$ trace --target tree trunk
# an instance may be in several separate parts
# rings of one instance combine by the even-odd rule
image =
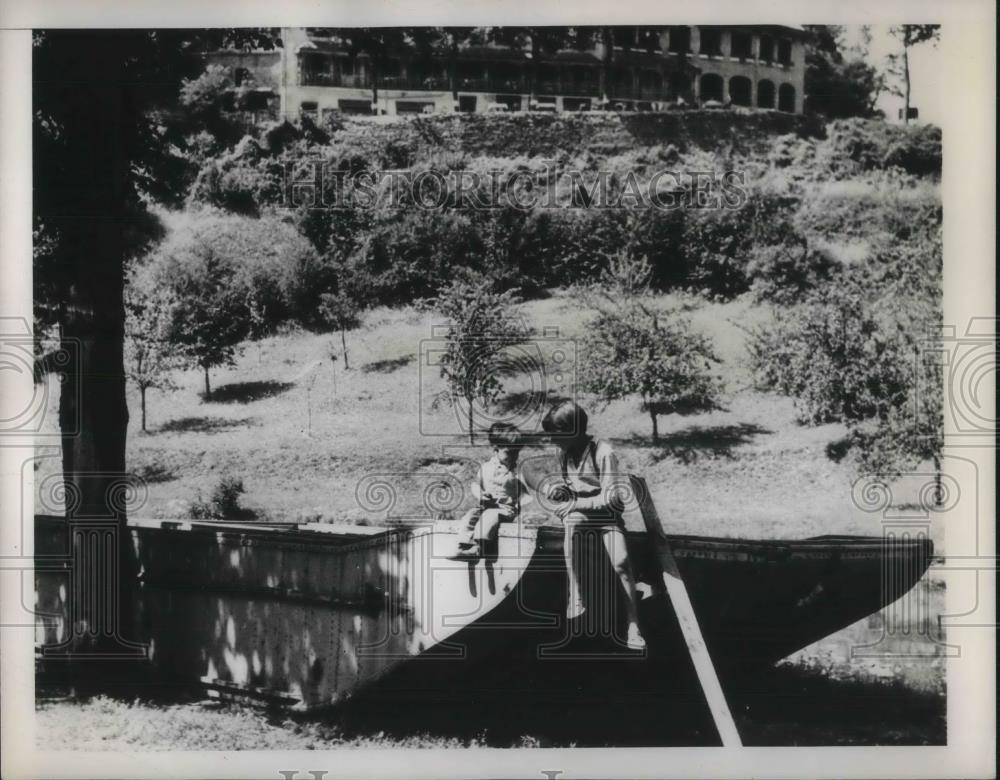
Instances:
[[[143,385],[140,389],[141,409],[141,429],[144,433],[147,432],[146,398],[147,387]]]
[[[62,346],[70,357],[59,403],[63,474],[66,485],[66,510],[72,555],[72,585],[68,600],[70,637],[54,654],[66,652],[75,657],[143,657],[145,651],[128,640],[135,637],[131,619],[131,602],[137,569],[127,537],[125,496],[129,488],[125,472],[125,448],[128,417],[124,363],[124,296],[123,269],[130,227],[128,219],[130,161],[136,121],[125,93],[123,34],[61,33],[66,49],[101,53],[77,62],[74,70],[64,74],[74,85],[55,83],[40,88],[64,91],[77,107],[66,140],[66,157],[71,167],[59,182],[35,182],[35,187],[64,188],[49,205],[54,213],[39,215],[61,231],[60,242],[67,252],[65,318],[61,324]]]
[[[372,69],[372,114],[377,116],[379,114],[378,103],[379,96],[378,89],[379,69],[373,56],[370,61]]]
[[[341,328],[341,335],[343,355],[344,360],[345,370],[349,370],[348,355],[346,343],[346,337],[345,328],[343,325]]]
[[[659,441],[657,413],[654,408],[650,404],[649,409],[650,418],[652,423],[652,440],[655,444]]]
[[[909,124],[910,97],[911,91],[909,66],[908,63],[908,48],[904,43],[903,62],[905,91],[904,104],[904,124]]]
[[[468,407],[467,416],[469,444],[474,446],[475,442],[474,440],[473,417],[473,399],[467,398]]]
[[[204,376],[204,398],[206,401],[210,400],[211,394],[209,372],[209,367],[207,364],[203,364]]]
[[[449,79],[455,110],[457,110],[459,102],[457,76],[458,48],[457,41],[453,40],[450,47],[449,68]]]

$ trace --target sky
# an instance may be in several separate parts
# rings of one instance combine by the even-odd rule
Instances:
[[[941,125],[943,116],[944,77],[943,56],[940,43],[926,42],[910,48],[911,106],[919,110],[919,122]],[[868,62],[878,68],[885,69],[887,55],[902,52],[901,44],[889,34],[889,27],[872,25],[870,29],[872,37],[867,58]],[[883,93],[878,102],[878,107],[884,111],[888,121],[899,122],[898,112],[903,106],[903,99]],[[855,43],[861,39],[860,27],[845,28],[845,37],[848,43]]]

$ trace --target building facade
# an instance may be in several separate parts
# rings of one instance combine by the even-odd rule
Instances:
[[[802,113],[804,100],[804,30],[786,26],[673,26],[594,28],[595,34],[580,36],[586,45],[535,51],[532,41],[504,45],[471,35],[461,46],[423,47],[411,40],[375,56],[348,41],[349,33],[332,28],[284,28],[281,34],[282,48],[269,52],[211,52],[206,60],[230,68],[237,86],[250,86],[250,110],[272,116],[309,117],[318,122],[335,113],[395,115],[450,112],[525,111],[583,111],[605,109],[624,111],[658,111],[680,106],[731,105]]]

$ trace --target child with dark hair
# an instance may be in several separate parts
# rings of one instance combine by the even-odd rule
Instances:
[[[543,419],[542,428],[559,448],[562,481],[549,491],[548,500],[558,502],[554,512],[565,522],[564,551],[568,581],[568,615],[571,619],[583,613],[583,604],[580,579],[581,569],[589,569],[579,558],[580,535],[585,531],[599,534],[605,550],[627,595],[626,605],[628,626],[627,643],[630,648],[640,650],[646,646],[638,626],[638,598],[632,569],[625,544],[622,497],[628,494],[630,487],[624,482],[614,450],[608,442],[594,439],[587,433],[588,415],[580,406],[570,400],[552,408]]]
[[[527,489],[517,464],[523,440],[516,427],[505,423],[495,423],[489,428],[488,439],[493,449],[493,457],[481,465],[472,491],[478,498],[478,505],[467,512],[462,521],[464,526],[458,545],[458,551],[449,558],[456,560],[477,560],[497,538],[500,522],[512,522],[519,513],[521,499]]]

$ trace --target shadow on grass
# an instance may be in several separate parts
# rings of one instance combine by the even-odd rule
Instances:
[[[358,737],[384,739],[387,745],[415,737],[446,738],[493,747],[618,746],[622,747],[715,746],[719,741],[702,696],[687,669],[613,661],[559,662],[534,673],[497,658],[492,670],[481,665],[469,676],[458,671],[449,684],[387,691],[377,685],[337,707],[297,714],[278,705],[260,713],[273,726],[306,729],[321,740],[337,741]],[[738,680],[724,681],[727,699],[745,746],[942,745],[946,743],[946,699],[943,694],[910,689],[898,681],[832,679],[821,670],[781,665]],[[36,675],[38,699],[83,701],[102,694],[132,706],[137,699],[156,707],[202,700],[205,692],[197,685],[163,681],[143,664],[124,672],[120,663],[103,671],[71,672],[62,663]],[[212,728],[211,712],[205,712],[204,728]]]
[[[570,399],[552,391],[529,390],[509,393],[502,396],[494,405],[494,411],[507,418],[516,417],[534,417],[544,413],[554,405]],[[517,420],[511,420],[515,425]]]
[[[202,417],[185,417],[170,421],[159,427],[158,432],[188,432],[217,433],[250,426],[253,422],[253,418],[232,419],[216,417],[200,416]]]
[[[364,373],[391,373],[412,363],[415,359],[415,354],[411,353],[397,358],[388,359],[376,361],[363,365],[360,370]]]
[[[258,381],[233,383],[221,386],[212,391],[207,398],[203,392],[201,395],[202,400],[215,403],[233,403],[244,404],[282,394],[293,387],[293,383],[269,380],[265,381]]]
[[[455,691],[443,687],[426,691],[419,697],[420,717],[413,717],[414,702],[379,693],[356,697],[338,710],[301,716],[315,722],[321,719],[345,735],[359,736],[381,732],[397,740],[421,734],[480,741],[491,747],[513,747],[525,744],[543,747],[623,747],[716,746],[719,740],[703,697],[692,679],[688,685],[675,678],[686,676],[677,669],[638,668],[632,663],[602,661],[578,666],[575,671],[551,669],[544,678],[524,678],[512,670],[505,686],[495,679],[462,681]],[[944,695],[913,690],[898,682],[829,679],[822,671],[776,666],[745,680],[725,683],[727,697],[745,746],[836,745],[940,745],[946,743],[946,703]]]
[[[176,479],[176,475],[160,464],[146,464],[139,467],[133,471],[134,476],[146,483],[151,484],[157,484],[172,481]]]
[[[734,458],[733,448],[749,443],[757,436],[771,434],[773,431],[753,423],[740,423],[741,424],[705,427],[696,425],[660,436],[658,441],[654,442],[651,437],[634,435],[628,438],[611,439],[611,443],[632,447],[654,450],[651,456],[655,463],[670,457],[686,464],[695,462],[704,457],[723,458]]]
[[[943,693],[915,690],[896,680],[882,681],[874,679],[833,679],[821,670],[785,665],[769,669],[754,677],[734,684],[729,691],[730,703],[745,745],[758,746],[803,745],[946,745],[946,698]]]

